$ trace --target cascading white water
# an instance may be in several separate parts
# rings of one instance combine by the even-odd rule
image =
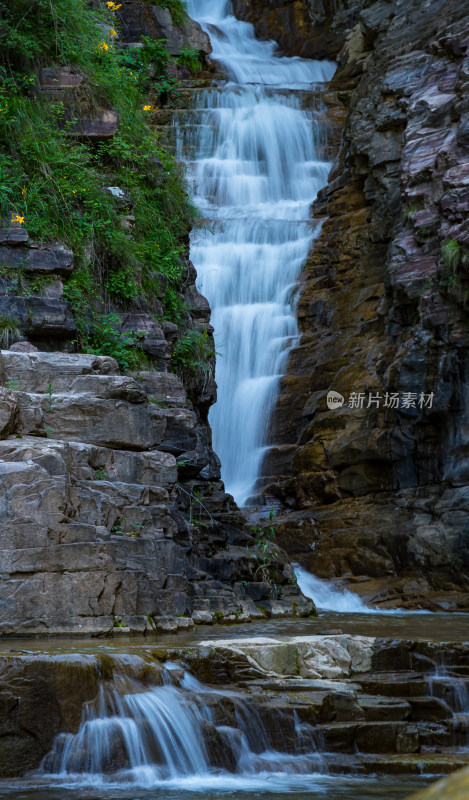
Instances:
[[[432,612],[424,610],[414,610],[408,611],[399,608],[395,609],[372,608],[364,603],[359,596],[344,588],[340,588],[320,579],[297,564],[293,564],[299,588],[304,595],[312,600],[317,608],[323,611],[331,611],[336,612],[387,616],[385,615],[402,616],[428,614]]]
[[[275,43],[256,41],[252,26],[236,19],[230,12],[229,0],[190,0],[190,13],[210,35],[214,59],[224,68],[228,80],[219,87],[202,93],[194,124],[179,127],[179,157],[189,152],[189,174],[197,203],[204,217],[211,221],[203,234],[197,229],[192,236],[191,257],[198,274],[198,287],[211,304],[217,354],[218,401],[211,411],[214,448],[221,460],[224,484],[242,506],[253,492],[267,442],[267,429],[290,348],[298,331],[294,311],[294,290],[315,234],[309,211],[319,189],[325,185],[331,164],[318,157],[317,146],[324,131],[311,112],[301,109],[301,91],[333,77],[334,63],[277,57]]]
[[[271,730],[266,727],[251,697],[227,690],[221,691],[203,685],[189,673],[180,674],[180,666],[166,662],[163,675],[164,685],[145,690],[137,681],[118,675],[114,687],[101,687],[97,703],[85,706],[79,731],[75,734],[61,734],[55,739],[52,749],[41,765],[40,773],[55,782],[93,786],[131,785],[148,788],[165,787],[204,788],[263,788],[278,780],[284,784],[288,775],[293,780],[327,771],[317,749],[314,729],[308,722],[301,722],[295,712],[270,711]],[[232,704],[236,726],[219,719],[220,709],[215,714],[210,699],[226,701],[228,696]],[[173,666],[177,668],[176,679],[171,676]]]
[[[444,664],[438,666],[429,680],[430,694],[445,701],[453,713],[453,735],[455,740],[452,745],[464,751],[469,751],[469,678],[463,668],[463,675],[455,674],[454,669],[448,669]]]
[[[317,608],[345,613],[377,613],[377,611],[366,606],[360,598],[346,589],[341,590],[324,581],[319,579],[298,565],[294,565],[299,588],[303,594],[313,600]]]

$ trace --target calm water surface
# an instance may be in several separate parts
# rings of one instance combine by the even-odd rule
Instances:
[[[80,652],[87,653],[125,651],[136,651],[157,645],[172,646],[183,646],[212,639],[223,639],[269,637],[284,639],[294,636],[301,636],[318,634],[347,633],[359,635],[401,639],[413,639],[427,641],[469,641],[469,614],[408,612],[387,614],[345,614],[338,612],[324,611],[317,618],[307,619],[264,620],[238,625],[226,625],[202,626],[197,631],[175,634],[154,635],[147,637],[122,637],[95,639],[64,638],[50,639],[0,639],[0,651],[45,652]]]
[[[425,777],[400,779],[381,777],[369,777],[362,779],[345,778],[334,776],[304,776],[304,780],[292,782],[282,777],[271,776],[269,781],[253,778],[248,786],[249,779],[237,779],[234,775],[232,785],[226,785],[226,779],[217,787],[201,789],[200,782],[191,781],[187,786],[176,788],[165,786],[160,789],[144,790],[122,788],[118,789],[97,790],[78,788],[68,785],[55,788],[50,785],[44,786],[33,786],[22,783],[0,784],[0,800],[83,800],[216,800],[221,797],[227,800],[288,800],[293,797],[297,800],[403,800],[411,793],[427,785],[431,780]]]

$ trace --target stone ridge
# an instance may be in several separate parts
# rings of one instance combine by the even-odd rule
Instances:
[[[469,155],[469,2],[462,0],[338,2],[336,16],[327,11],[327,3],[290,3],[276,0],[265,5],[281,24],[285,9],[303,9],[304,14],[324,6],[326,23],[341,34],[336,41],[338,69],[330,88],[348,109],[340,150],[326,186],[312,211],[324,222],[304,272],[298,309],[301,342],[291,355],[272,426],[273,451],[282,453],[281,475],[274,457],[266,458],[262,488],[267,503],[276,498],[287,513],[277,518],[280,540],[290,554],[322,578],[341,580],[375,604],[442,609],[469,608],[469,475],[467,461],[467,405],[469,328],[467,323],[469,227],[467,178]],[[432,408],[348,408],[351,393],[434,393]],[[347,398],[342,409],[328,410],[325,395],[332,389]],[[319,29],[311,18],[301,41],[315,41]],[[304,52],[290,31],[289,54]]]
[[[168,631],[221,620],[235,622],[261,616],[312,612],[312,603],[301,597],[285,553],[273,545],[267,552],[266,567],[259,564],[255,543],[231,497],[226,495],[218,475],[218,463],[207,442],[180,380],[173,374],[150,372],[132,377],[120,375],[114,359],[92,355],[9,351],[2,351],[0,401],[0,484],[2,533],[0,547],[0,635],[98,635]]]

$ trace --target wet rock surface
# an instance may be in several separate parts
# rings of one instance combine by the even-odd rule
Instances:
[[[283,459],[267,458],[258,496],[281,506],[276,528],[287,551],[319,577],[340,580],[374,604],[458,610],[469,604],[467,514],[468,483],[466,472],[467,302],[466,124],[469,3],[465,2],[380,2],[328,3],[238,3],[238,13],[257,20],[257,29],[280,41],[283,51],[300,55],[322,26],[341,33],[326,54],[318,47],[316,55],[336,56],[339,67],[330,87],[346,116],[341,145],[326,186],[312,211],[324,223],[303,275],[298,311],[301,341],[291,354],[272,424],[272,443]],[[343,406],[330,410],[325,399],[332,389],[344,398]],[[292,27],[292,13],[303,14],[305,25]],[[400,396],[399,408],[389,399]]]

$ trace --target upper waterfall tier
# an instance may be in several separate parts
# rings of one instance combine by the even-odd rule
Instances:
[[[253,492],[268,440],[268,426],[288,352],[297,334],[293,293],[315,234],[309,211],[319,189],[325,185],[331,164],[322,159],[317,146],[325,141],[323,127],[316,115],[301,108],[301,91],[333,77],[334,63],[277,57],[275,43],[255,40],[252,25],[237,20],[229,11],[230,4],[211,0],[192,0],[190,13],[210,35],[214,59],[225,69],[227,83],[201,93],[193,124],[179,128],[179,153],[194,153],[194,161],[189,164],[189,175],[199,209],[210,222],[204,232],[193,231],[190,255],[198,273],[198,288],[210,300],[218,359],[216,378],[219,388],[218,401],[211,412],[214,446],[222,462],[222,476],[228,490],[242,506]]]

